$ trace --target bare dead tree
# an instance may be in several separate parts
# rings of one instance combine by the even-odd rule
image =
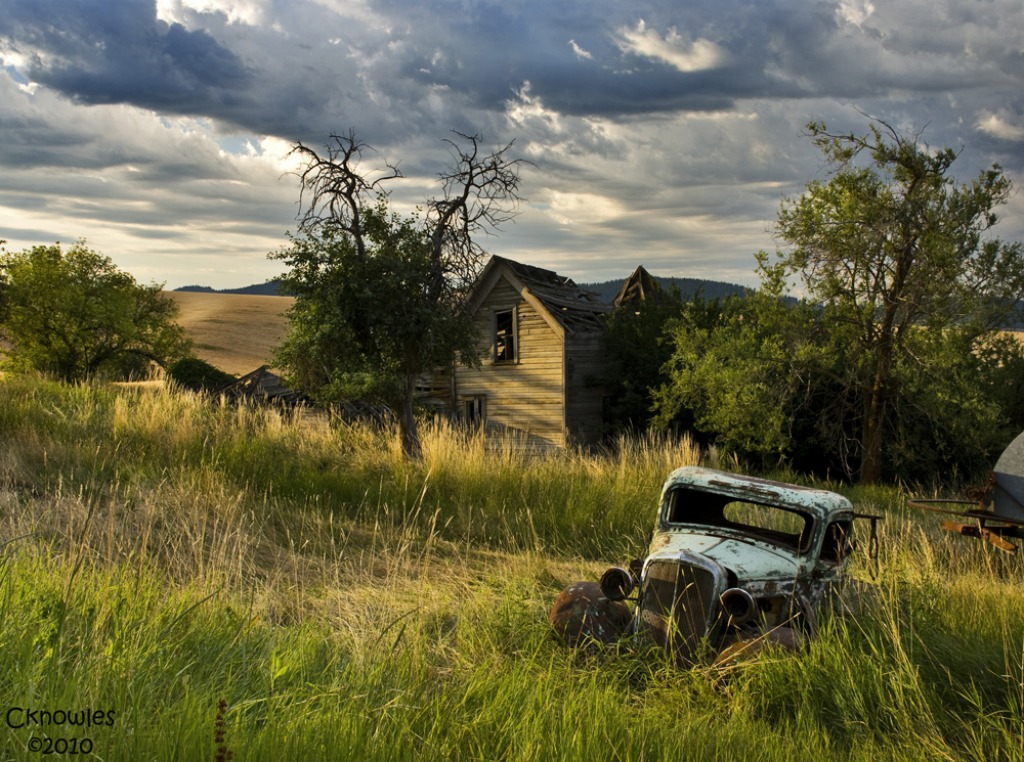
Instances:
[[[310,232],[327,226],[350,234],[360,257],[366,256],[363,210],[369,199],[381,192],[386,181],[403,177],[397,166],[386,164],[384,170],[364,174],[359,165],[364,152],[372,149],[357,139],[352,130],[346,135],[331,134],[323,156],[299,141],[295,143],[288,156],[298,155],[303,162],[303,168],[297,175],[300,181],[299,213],[298,218],[300,232]]]
[[[302,160],[302,169],[296,173],[300,183],[299,233],[313,239],[340,235],[351,244],[356,259],[365,264],[384,254],[392,256],[396,247],[418,258],[416,266],[406,267],[393,285],[383,281],[362,284],[363,292],[374,291],[376,299],[361,302],[353,289],[351,303],[362,305],[360,315],[350,315],[351,335],[356,337],[361,357],[382,357],[375,371],[382,373],[399,366],[403,389],[398,405],[405,451],[414,456],[420,449],[412,407],[417,377],[437,366],[440,358],[447,357],[447,365],[456,353],[472,356],[470,315],[460,312],[461,293],[478,275],[485,253],[477,239],[482,235],[491,235],[518,213],[521,160],[509,157],[513,142],[485,154],[480,136],[454,131],[447,140],[452,163],[438,175],[440,194],[426,200],[424,219],[397,219],[387,208],[387,183],[403,176],[397,165],[385,161],[380,169],[365,169],[364,157],[371,149],[350,131],[344,135],[332,134],[322,153],[297,141],[291,152]],[[303,277],[292,275],[293,286],[305,277],[299,290],[313,300],[318,292],[315,279],[324,277],[322,263],[305,269]],[[294,265],[311,262],[309,252],[279,255]],[[351,284],[334,284],[334,298]],[[401,325],[395,323],[395,312],[408,318]],[[390,292],[398,292],[404,301],[399,302]]]
[[[453,159],[452,166],[437,175],[443,188],[441,197],[428,200],[430,236],[433,259],[440,260],[447,254],[464,261],[483,252],[473,241],[473,235],[492,233],[517,216],[519,203],[520,167],[525,161],[507,157],[515,141],[484,156],[480,155],[481,136],[452,132],[468,146],[447,138]],[[366,171],[360,166],[364,153],[373,149],[350,131],[347,135],[332,134],[323,155],[298,140],[288,155],[298,155],[303,161],[303,168],[296,174],[300,180],[299,229],[304,231],[331,226],[352,236],[361,255],[365,253],[363,210],[385,187],[389,181],[404,177],[398,166],[386,161],[383,169]]]
[[[519,195],[519,170],[522,160],[510,159],[506,155],[513,146],[513,141],[484,157],[480,156],[480,136],[452,132],[468,144],[467,148],[447,138],[453,157],[453,166],[438,175],[443,190],[442,198],[429,201],[432,253],[433,259],[440,263],[447,257],[454,275],[465,282],[473,281],[483,250],[473,239],[478,233],[489,234],[515,218],[521,199]]]

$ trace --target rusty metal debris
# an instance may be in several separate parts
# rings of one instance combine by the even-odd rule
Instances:
[[[833,492],[697,467],[684,467],[672,472],[663,488],[657,519],[646,559],[633,561],[629,569],[611,567],[599,583],[577,583],[564,589],[552,609],[551,621],[570,644],[588,638],[604,644],[616,638],[623,610],[630,613],[619,632],[658,645],[686,665],[710,650],[726,659],[770,645],[796,649],[814,634],[818,609],[837,594],[853,547],[852,531],[855,518],[871,518],[873,527],[879,517],[856,514],[847,499]]]
[[[1016,546],[1010,539],[1024,539],[1024,432],[1005,449],[983,486],[967,489],[965,499],[932,499],[918,498],[907,501],[911,507],[958,517],[959,521],[943,520],[941,525],[944,530],[970,537],[979,538],[1006,552],[1015,552]],[[968,506],[963,511],[953,510],[952,506]]]
[[[575,646],[586,640],[608,644],[620,639],[627,631],[632,615],[628,606],[620,600],[608,599],[599,584],[592,582],[579,582],[565,588],[552,606],[549,621],[561,637]]]

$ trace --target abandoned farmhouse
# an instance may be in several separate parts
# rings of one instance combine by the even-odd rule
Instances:
[[[435,393],[442,390],[445,405],[461,420],[484,427],[488,432],[512,431],[539,446],[597,443],[602,434],[602,415],[605,393],[599,380],[606,373],[606,355],[602,341],[606,316],[615,309],[624,308],[657,292],[655,280],[640,266],[626,282],[611,305],[554,272],[496,256],[490,259],[468,296],[481,341],[479,368],[456,365],[440,389],[434,384]]]

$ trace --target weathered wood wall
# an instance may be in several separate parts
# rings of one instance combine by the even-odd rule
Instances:
[[[477,369],[459,366],[456,371],[456,402],[461,410],[467,397],[486,395],[486,419],[488,427],[493,430],[512,428],[559,446],[566,445],[563,400],[563,349],[560,336],[506,279],[502,278],[478,308],[476,320],[481,340],[482,367]],[[513,307],[517,308],[517,363],[494,363],[493,313]]]
[[[606,374],[607,361],[600,331],[569,334],[566,340],[566,409],[565,418],[568,435],[573,442],[586,444],[599,442],[603,434],[603,417],[604,389],[596,382]]]

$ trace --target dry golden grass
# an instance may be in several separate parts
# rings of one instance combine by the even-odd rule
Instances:
[[[291,297],[193,292],[165,292],[179,304],[180,312],[178,322],[192,341],[195,355],[229,373],[242,375],[270,362],[273,351],[285,335],[287,323],[284,313],[294,301]]]

